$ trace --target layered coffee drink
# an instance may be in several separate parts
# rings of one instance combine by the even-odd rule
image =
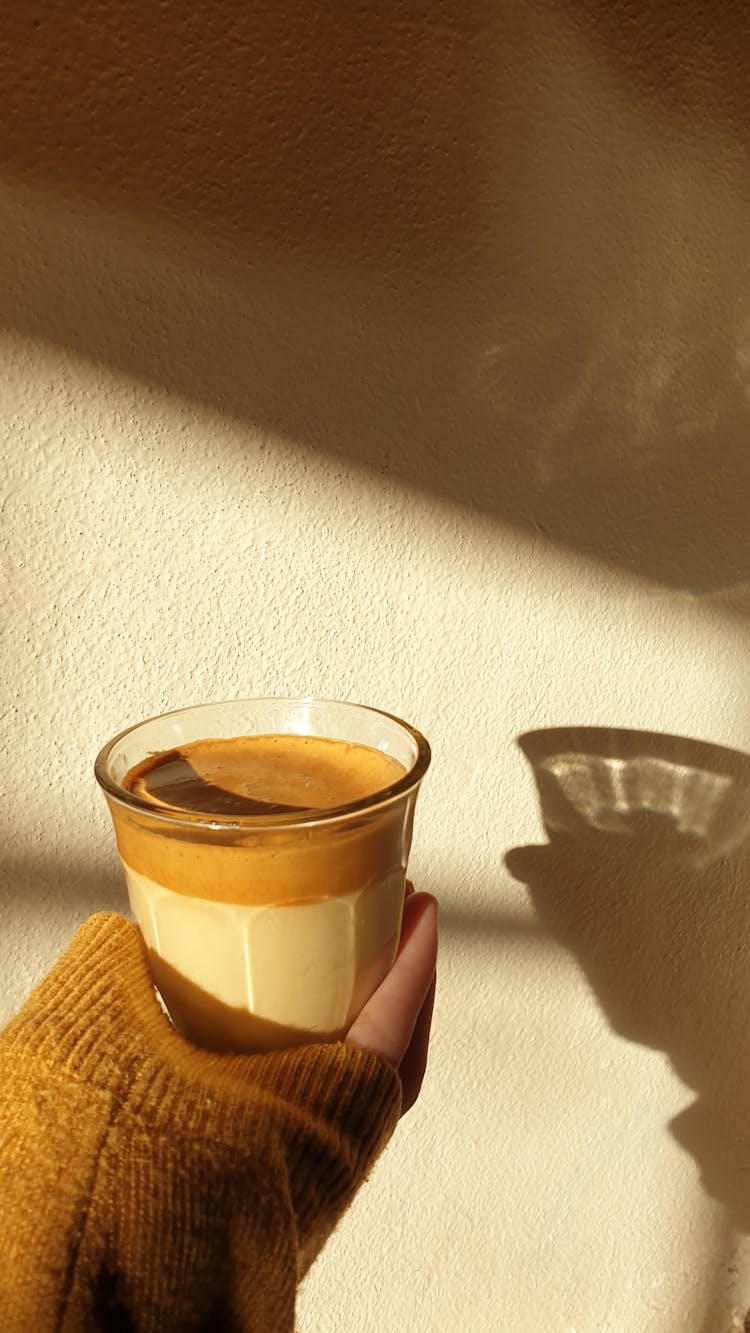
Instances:
[[[218,1050],[263,1050],[342,1037],[394,962],[399,935],[416,786],[403,792],[408,767],[383,749],[328,737],[282,733],[196,739],[147,755],[123,772],[120,799],[109,799],[132,907],[141,929],[154,979],[176,1026],[198,1043]]]

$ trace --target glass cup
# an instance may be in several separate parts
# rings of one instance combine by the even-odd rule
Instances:
[[[263,1051],[312,1042],[340,1040],[394,963],[399,937],[416,796],[430,761],[430,747],[422,735],[400,719],[372,708],[348,703],[289,699],[255,699],[191,707],[147,720],[117,735],[98,754],[94,772],[108,802],[133,912],[141,930],[153,978],[175,1026],[196,1043],[215,1050]],[[386,789],[336,809],[236,815],[157,808],[122,786],[127,772],[150,756],[199,740],[287,734],[336,740],[377,749],[399,761],[406,774]]]

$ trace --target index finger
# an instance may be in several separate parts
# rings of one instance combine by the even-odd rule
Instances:
[[[394,966],[353,1024],[346,1038],[347,1044],[364,1048],[379,1056],[398,1069],[408,1049],[419,1016],[433,981],[437,957],[437,902],[430,894],[412,892],[405,901],[402,931],[399,952]]]

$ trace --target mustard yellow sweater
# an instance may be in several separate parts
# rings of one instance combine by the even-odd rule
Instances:
[[[374,1056],[335,1043],[261,1056],[214,1055],[194,1047],[174,1032],[153,993],[135,926],[115,915],[99,915],[80,928],[68,950],[0,1037],[0,1325],[4,1333],[194,1333],[292,1333],[297,1286],[395,1127],[401,1105],[397,1074]]]

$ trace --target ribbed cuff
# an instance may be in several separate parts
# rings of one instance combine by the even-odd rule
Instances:
[[[76,933],[71,944],[2,1034],[3,1046],[23,1048],[57,1072],[116,1094],[149,1057],[149,1044],[162,1042],[170,1026],[158,1003],[147,970],[136,927],[115,914],[100,914],[89,919]]]
[[[76,933],[70,947],[1,1035],[2,1046],[30,1054],[56,1074],[105,1091],[163,1132],[216,1137],[230,1144],[243,1142],[249,1112],[257,1115],[259,1102],[284,1103],[304,1124],[327,1125],[356,1148],[356,1156],[367,1162],[390,1134],[399,1116],[401,1089],[397,1073],[375,1056],[339,1043],[314,1045],[271,1054],[243,1056],[219,1055],[199,1049],[176,1032],[157,1000],[136,926],[113,913],[91,917]]]

